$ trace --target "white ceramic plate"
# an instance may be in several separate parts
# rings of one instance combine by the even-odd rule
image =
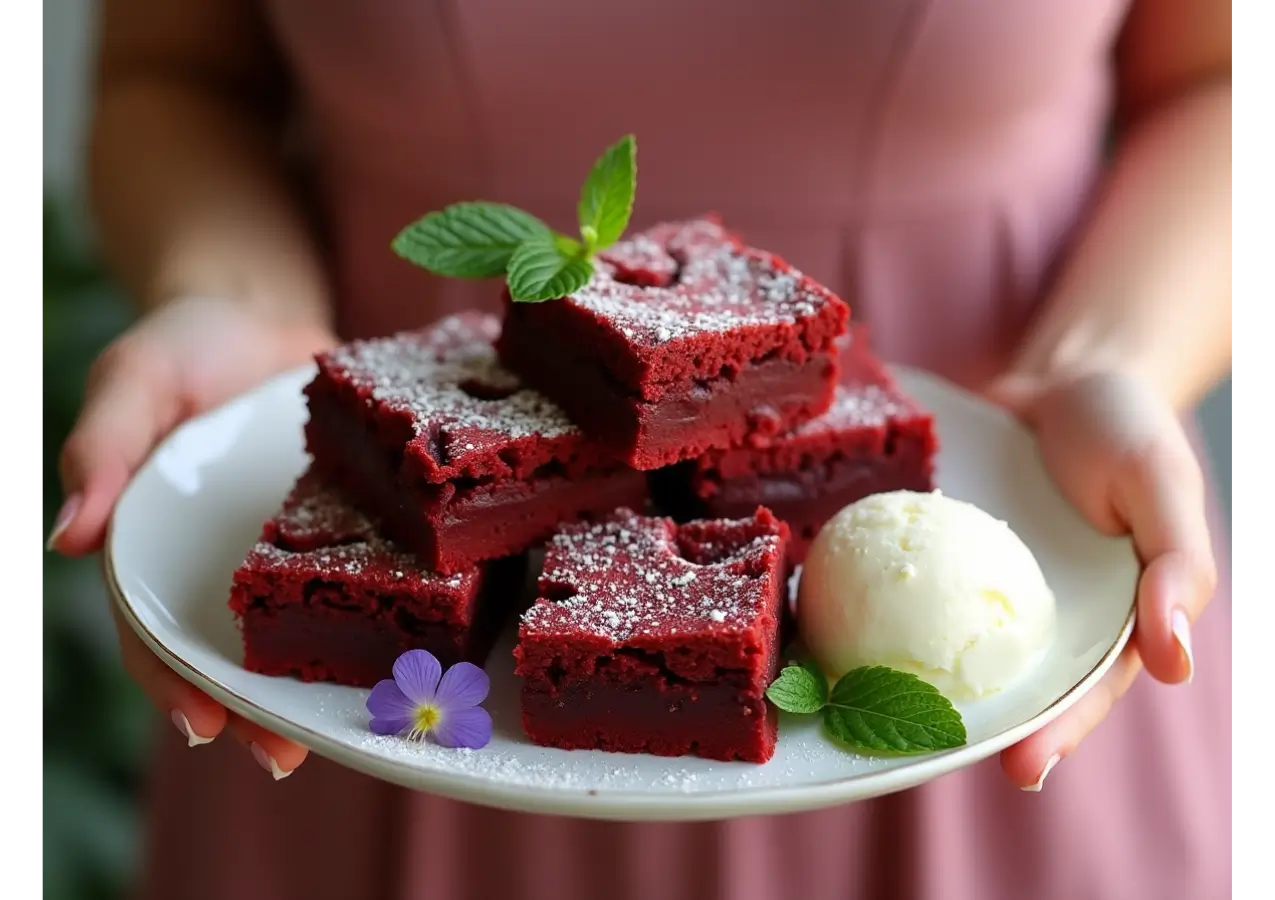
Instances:
[[[282,376],[177,430],[152,456],[123,494],[114,516],[106,557],[107,581],[129,624],[171,667],[232,710],[339,763],[385,780],[471,802],[521,810],[613,819],[705,819],[812,809],[902,790],[982,760],[1033,732],[1071,706],[1108,668],[1131,634],[1137,564],[1129,541],[1103,537],[1087,526],[1050,485],[1027,432],[1003,412],[931,376],[906,369],[897,372],[902,385],[936,414],[942,447],[937,480],[946,494],[973,502],[1008,522],[1034,551],[1058,599],[1057,641],[1038,669],[1017,686],[992,698],[961,706],[970,742],[957,750],[910,758],[870,759],[846,753],[822,733],[814,717],[783,717],[776,755],[764,765],[534,747],[520,732],[517,680],[512,671],[512,628],[489,660],[494,738],[482,751],[456,751],[369,734],[363,690],[256,675],[242,669],[239,636],[226,604],[231,574],[305,465],[301,431],[305,413],[300,389],[313,372],[305,368]]]

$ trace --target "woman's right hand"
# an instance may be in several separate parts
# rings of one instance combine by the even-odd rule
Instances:
[[[159,441],[186,418],[216,406],[274,374],[300,364],[335,342],[328,329],[316,323],[276,320],[236,301],[185,297],[168,302],[150,313],[101,353],[90,373],[83,409],[61,452],[61,474],[65,500],[48,541],[48,547],[72,557],[100,550],[111,512],[126,483]],[[175,673],[147,648],[116,613],[115,618],[125,668],[162,713],[170,717],[192,746],[210,741],[227,728],[277,780],[291,773],[305,758],[308,750],[231,713]]]

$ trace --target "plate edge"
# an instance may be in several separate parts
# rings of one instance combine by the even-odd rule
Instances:
[[[292,739],[334,763],[401,786],[467,802],[514,811],[556,814],[611,821],[691,821],[811,811],[902,791],[987,758],[1047,725],[1082,698],[1114,663],[1131,636],[1136,618],[1136,605],[1132,601],[1123,629],[1109,648],[1085,676],[1036,716],[981,743],[936,754],[898,773],[884,790],[855,791],[853,786],[867,779],[881,778],[882,774],[866,773],[790,787],[763,788],[746,793],[730,790],[686,794],[669,803],[670,797],[629,792],[579,791],[504,785],[495,794],[486,788],[490,782],[477,776],[445,772],[440,783],[431,772],[402,763],[376,759],[373,765],[352,764],[348,758],[362,759],[357,752],[308,727],[288,721],[182,659],[136,616],[115,574],[113,558],[113,517],[102,557],[102,574],[112,600],[131,629],[172,669],[189,682],[230,699],[225,704],[263,727],[274,728],[281,722]],[[954,757],[961,757],[957,764],[945,764]]]

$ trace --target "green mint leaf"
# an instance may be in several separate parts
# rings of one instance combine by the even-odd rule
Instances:
[[[827,700],[827,684],[821,672],[813,667],[791,665],[784,668],[766,691],[766,695],[777,708],[788,712],[798,714],[809,714],[817,712],[824,707]]]
[[[580,255],[564,252],[571,246],[554,239],[540,239],[527,242],[516,250],[509,262],[507,281],[511,299],[521,302],[536,302],[564,297],[584,286],[592,276],[593,268],[589,260]]]
[[[583,241],[588,252],[609,247],[619,240],[628,225],[632,211],[636,188],[636,143],[634,135],[627,135],[604,152],[595,163],[582,189],[578,207],[578,217]]]
[[[833,688],[824,712],[825,726],[835,738],[864,753],[908,755],[960,747],[966,743],[966,729],[959,713],[937,689],[914,675],[882,666],[856,668],[844,675]]]
[[[814,680],[815,680],[820,697],[823,698],[822,702],[825,706],[829,695],[829,688],[826,676],[822,669],[812,660],[808,660],[801,665]]]
[[[392,248],[399,256],[438,275],[465,278],[495,277],[505,273],[516,249],[529,241],[547,238],[551,233],[549,228],[537,218],[512,206],[488,202],[461,202],[429,214],[403,229],[392,242]]]
[[[552,241],[562,255],[568,257],[588,257],[584,247],[580,242],[561,234],[555,233],[552,236]]]

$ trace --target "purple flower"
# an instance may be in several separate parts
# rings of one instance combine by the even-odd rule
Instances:
[[[365,704],[372,718],[370,728],[374,733],[406,735],[410,739],[429,739],[443,747],[480,749],[491,740],[493,722],[488,712],[479,706],[489,692],[489,678],[482,669],[468,662],[459,662],[443,673],[439,661],[428,651],[418,649],[405,652],[393,665],[393,678],[380,681],[372,690]]]

